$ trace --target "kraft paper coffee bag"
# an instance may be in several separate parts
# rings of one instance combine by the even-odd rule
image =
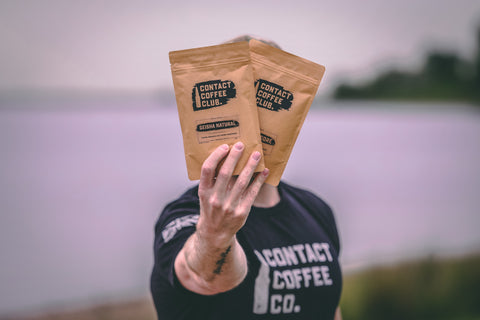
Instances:
[[[249,47],[248,41],[236,43],[169,52],[173,81],[183,138],[189,180],[195,180],[200,178],[201,167],[204,161],[215,148],[223,144],[227,144],[231,146],[238,141],[242,141],[245,146],[244,152],[235,169],[234,175],[239,174],[245,165],[252,152],[257,151],[262,152],[258,116],[255,101],[255,89],[253,85],[253,70],[250,62]],[[258,172],[264,169],[263,156],[256,170]]]
[[[250,40],[250,53],[255,77],[256,103],[258,110],[265,162],[265,166],[271,170],[266,183],[276,186],[279,182],[307,113],[314,98],[325,70],[324,66],[317,64],[256,40]]]

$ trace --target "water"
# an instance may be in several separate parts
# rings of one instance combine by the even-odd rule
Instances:
[[[152,263],[153,225],[161,208],[191,184],[187,179],[181,136],[175,107],[161,107],[149,101],[130,101],[120,106],[105,102],[87,103],[72,102],[32,108],[26,106],[0,109],[0,314],[77,303],[94,303],[101,300],[148,294],[148,279]],[[457,254],[480,249],[480,214],[480,113],[466,106],[447,108],[406,104],[382,108],[381,104],[356,105],[311,110],[284,174],[286,181],[314,190],[327,201],[335,211],[342,241],[342,262],[346,270],[355,270],[363,266],[431,254]]]

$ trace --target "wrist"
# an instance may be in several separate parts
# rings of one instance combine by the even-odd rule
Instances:
[[[212,227],[208,222],[206,223],[200,218],[196,226],[196,230],[195,234],[197,241],[211,249],[224,249],[231,245],[235,242],[237,234],[225,228]]]
[[[223,250],[234,244],[236,240],[236,235],[223,232],[210,232],[207,230],[197,229],[195,233],[196,238],[198,244],[199,244],[203,247],[207,247],[211,250]]]

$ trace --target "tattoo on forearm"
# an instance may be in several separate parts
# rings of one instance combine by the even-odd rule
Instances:
[[[216,263],[216,267],[213,272],[213,273],[218,275],[219,274],[221,273],[223,265],[225,264],[226,258],[231,249],[231,246],[229,246],[225,251],[221,253],[220,258]]]

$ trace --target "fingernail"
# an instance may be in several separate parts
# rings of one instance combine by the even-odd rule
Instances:
[[[242,150],[244,146],[242,142],[238,142],[234,145],[237,150]]]
[[[261,156],[260,152],[256,151],[252,154],[254,155],[252,156],[254,160],[259,160]]]
[[[220,146],[223,150],[228,150],[229,148],[228,144],[224,144]]]
[[[265,168],[262,173],[264,176],[268,176],[269,173],[269,169],[267,168]]]

